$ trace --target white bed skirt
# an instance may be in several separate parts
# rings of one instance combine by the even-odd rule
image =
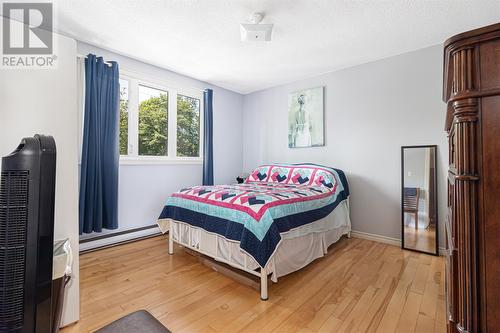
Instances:
[[[348,199],[340,203],[332,213],[322,219],[281,234],[282,239],[266,267],[267,274],[272,274],[271,278],[273,282],[277,282],[278,278],[298,270],[302,268],[314,260],[325,255],[329,246],[339,240],[342,235],[349,234],[351,229],[351,224],[349,216],[349,204]],[[169,219],[157,221],[163,233],[170,228],[170,235],[176,243],[189,244],[193,249],[205,254],[219,261],[226,262],[235,267],[243,267],[247,270],[254,270],[260,267],[254,259],[239,247],[239,242],[227,239],[217,234],[208,232],[203,229],[181,222]]]

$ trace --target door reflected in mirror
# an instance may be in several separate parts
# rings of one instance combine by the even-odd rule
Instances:
[[[402,248],[438,255],[438,220],[437,215],[436,146],[406,146],[402,148]]]

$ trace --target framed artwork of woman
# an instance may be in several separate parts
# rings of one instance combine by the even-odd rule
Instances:
[[[289,93],[289,99],[288,144],[289,148],[324,146],[324,104],[323,87],[317,87]]]

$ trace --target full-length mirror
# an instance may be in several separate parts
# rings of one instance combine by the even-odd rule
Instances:
[[[402,248],[434,254],[438,255],[438,239],[437,196],[436,165],[436,146],[404,146],[401,151],[402,155],[402,198],[401,202],[402,208]]]

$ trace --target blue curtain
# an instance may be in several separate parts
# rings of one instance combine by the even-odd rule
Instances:
[[[203,185],[214,185],[213,168],[213,104],[213,91],[210,89],[206,89],[204,92],[204,144],[203,175]]]
[[[85,101],[83,139],[80,183],[79,218],[79,233],[101,232],[103,228],[115,230],[118,226],[117,210],[118,190],[119,152],[118,146],[119,128],[119,71],[117,62],[105,63],[102,58],[89,54],[85,61]]]

